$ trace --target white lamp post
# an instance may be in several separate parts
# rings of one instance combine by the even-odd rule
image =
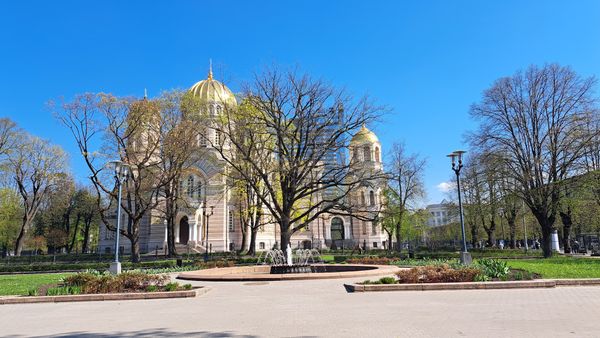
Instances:
[[[115,249],[115,260],[110,265],[109,271],[114,274],[117,274],[121,273],[121,264],[119,261],[120,236],[121,210],[121,205],[122,185],[126,180],[128,176],[129,170],[129,165],[122,162],[123,161],[116,160],[108,163],[114,168],[114,176],[116,184],[118,188],[117,220],[116,234]]]

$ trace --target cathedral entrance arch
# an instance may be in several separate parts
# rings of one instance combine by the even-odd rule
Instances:
[[[338,217],[334,217],[331,221],[330,231],[331,235],[332,245],[332,249],[336,249],[337,248],[342,247],[345,237],[344,228],[344,224],[342,219]]]
[[[182,217],[179,223],[179,243],[183,244],[187,244],[189,240],[189,223],[188,218],[189,217],[186,216]]]

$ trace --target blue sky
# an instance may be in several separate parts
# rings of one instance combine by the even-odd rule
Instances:
[[[427,201],[437,202],[445,196],[436,186],[452,177],[446,153],[459,148],[465,148],[463,135],[475,126],[468,116],[469,107],[493,81],[530,65],[554,62],[570,66],[584,76],[600,76],[600,1],[243,1],[1,1],[0,6],[0,115],[12,118],[24,129],[61,145],[70,153],[73,172],[81,180],[85,180],[86,170],[67,131],[55,121],[46,105],[47,101],[61,97],[69,98],[78,93],[103,91],[121,95],[142,95],[145,87],[151,97],[166,89],[189,87],[206,76],[208,61],[212,57],[217,79],[225,77],[227,85],[234,91],[263,66],[273,64],[294,66],[346,89],[356,95],[368,94],[392,110],[382,122],[372,126],[380,137],[385,151],[394,142],[405,142],[409,151],[420,153],[429,163],[425,177],[428,194]]]

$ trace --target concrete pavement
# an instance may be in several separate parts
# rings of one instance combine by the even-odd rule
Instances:
[[[212,290],[198,298],[157,300],[40,304],[0,305],[0,336],[7,337],[56,336],[61,337],[108,337],[115,336],[140,337],[359,337],[600,337],[600,287],[565,287],[553,289],[416,291],[347,294],[341,284],[358,281],[353,280],[317,280],[266,282],[230,282],[226,283],[194,282],[193,284],[210,286]]]

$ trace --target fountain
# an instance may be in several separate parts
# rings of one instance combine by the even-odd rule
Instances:
[[[323,261],[318,250],[314,249],[297,249],[294,254],[290,245],[288,244],[285,252],[279,249],[272,249],[261,253],[257,261],[257,265],[268,265],[271,267],[270,272],[272,274],[299,273],[304,273],[317,272],[315,267],[311,264],[323,263]]]
[[[206,269],[181,273],[177,278],[187,280],[218,281],[272,281],[339,278],[392,275],[400,269],[396,266],[390,265],[333,264],[324,264],[319,251],[315,249],[298,249],[294,251],[288,245],[285,250],[275,249],[261,252],[256,265],[243,265],[230,267]]]

